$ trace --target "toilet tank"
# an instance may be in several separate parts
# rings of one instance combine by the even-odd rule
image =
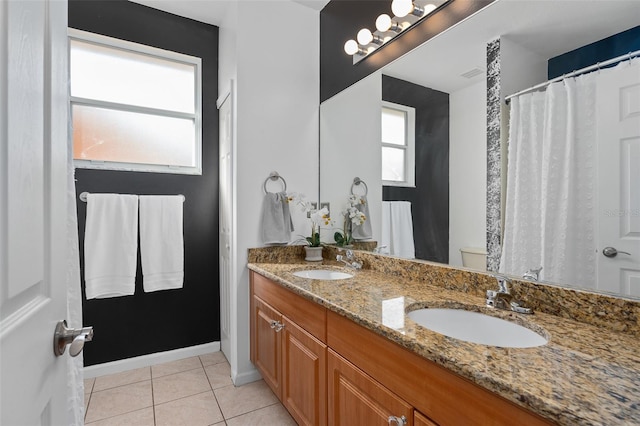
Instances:
[[[462,258],[462,266],[482,271],[486,270],[486,257],[487,253],[484,248],[462,247],[460,250]]]

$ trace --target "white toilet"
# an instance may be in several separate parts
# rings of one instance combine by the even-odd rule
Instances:
[[[481,248],[467,247],[461,247],[460,250],[462,258],[462,263],[464,267],[466,267],[477,270],[486,271],[486,257],[487,253],[485,249]]]

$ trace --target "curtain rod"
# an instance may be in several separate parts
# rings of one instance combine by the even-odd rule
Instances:
[[[543,88],[555,82],[559,81],[595,70],[598,70],[603,67],[625,60],[629,60],[640,55],[640,49],[611,59],[604,62],[599,62],[597,63],[572,72],[555,78],[508,96],[504,99],[509,104],[510,99],[517,96]]]

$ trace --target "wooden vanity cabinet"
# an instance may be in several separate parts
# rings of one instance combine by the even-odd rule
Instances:
[[[299,425],[326,425],[326,367],[327,347],[321,339],[326,339],[326,310],[318,305],[308,301],[284,289],[258,274],[251,273],[251,360],[262,375],[265,381],[271,388]],[[300,323],[306,324],[311,330],[300,327]]]
[[[473,425],[551,425],[549,421],[398,345],[386,338],[352,321],[298,295],[256,273],[251,271],[251,360],[297,422],[306,425],[388,425],[390,416],[406,419],[405,425],[424,426]],[[271,328],[273,320],[277,325]]]

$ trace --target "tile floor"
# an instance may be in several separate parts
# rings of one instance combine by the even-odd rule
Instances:
[[[232,426],[251,425],[296,426],[295,422],[263,380],[238,387],[232,385],[229,365],[221,351],[205,355],[85,380],[85,424],[100,426],[124,425],[131,426],[173,426],[183,425],[196,426],[225,425]]]

